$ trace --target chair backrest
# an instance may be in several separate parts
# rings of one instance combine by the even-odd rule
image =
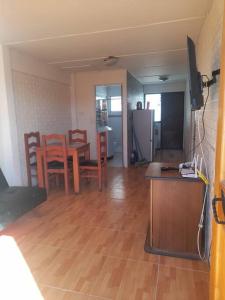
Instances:
[[[25,151],[26,159],[27,173],[28,181],[28,185],[31,186],[32,186],[32,177],[35,176],[36,176],[36,174],[32,174],[31,168],[33,168],[36,164],[36,148],[39,147],[40,147],[40,133],[38,132],[31,132],[29,133],[25,133],[24,136]]]
[[[28,133],[25,133],[24,136],[25,150],[27,166],[30,166],[31,163],[35,161],[36,161],[36,148],[39,147],[40,147],[40,133],[38,132],[32,132]]]
[[[68,168],[67,161],[67,152],[66,141],[66,137],[65,135],[57,134],[51,134],[49,135],[43,135],[42,137],[43,145],[43,149],[44,163],[46,170],[51,168],[47,165],[51,162],[59,162],[64,163],[64,168],[66,169]]]
[[[68,132],[69,140],[69,144],[76,143],[87,143],[87,130],[84,130],[76,129],[74,130],[69,130]]]
[[[97,135],[97,148],[98,164],[100,164],[102,160],[105,164],[107,161],[107,135],[106,131],[102,132],[98,132]]]

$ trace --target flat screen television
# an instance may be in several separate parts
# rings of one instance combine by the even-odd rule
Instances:
[[[195,45],[193,41],[190,37],[187,37],[188,60],[188,73],[190,92],[191,107],[192,111],[201,109],[204,103],[202,92],[202,79],[201,74],[202,73],[198,72],[196,61],[196,58]]]

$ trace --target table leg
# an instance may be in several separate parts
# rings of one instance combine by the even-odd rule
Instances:
[[[44,183],[43,168],[43,164],[41,152],[38,149],[37,151],[37,173],[38,187],[42,188],[44,187]]]
[[[73,156],[73,169],[74,185],[74,191],[77,195],[80,191],[80,182],[79,165],[79,155],[77,151],[74,151]]]

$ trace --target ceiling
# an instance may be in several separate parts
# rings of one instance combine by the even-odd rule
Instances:
[[[4,44],[43,60],[64,70],[74,71],[124,67],[143,83],[159,83],[158,75],[168,75],[170,82],[185,80],[186,75],[186,35],[190,35],[196,41],[205,17],[211,5],[211,0],[113,0],[56,0],[0,0],[0,43]],[[113,66],[106,66],[102,60],[109,55],[119,57],[118,62]]]

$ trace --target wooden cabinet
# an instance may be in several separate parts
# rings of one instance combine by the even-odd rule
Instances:
[[[146,173],[146,178],[150,180],[150,218],[148,234],[146,241],[146,250],[155,253],[175,256],[188,257],[198,257],[197,242],[198,226],[202,208],[204,193],[204,185],[202,181],[198,179],[186,178],[181,177],[178,171],[166,171],[161,172],[161,167],[165,165],[160,163],[151,163]],[[168,166],[174,166],[174,164],[165,164]]]

